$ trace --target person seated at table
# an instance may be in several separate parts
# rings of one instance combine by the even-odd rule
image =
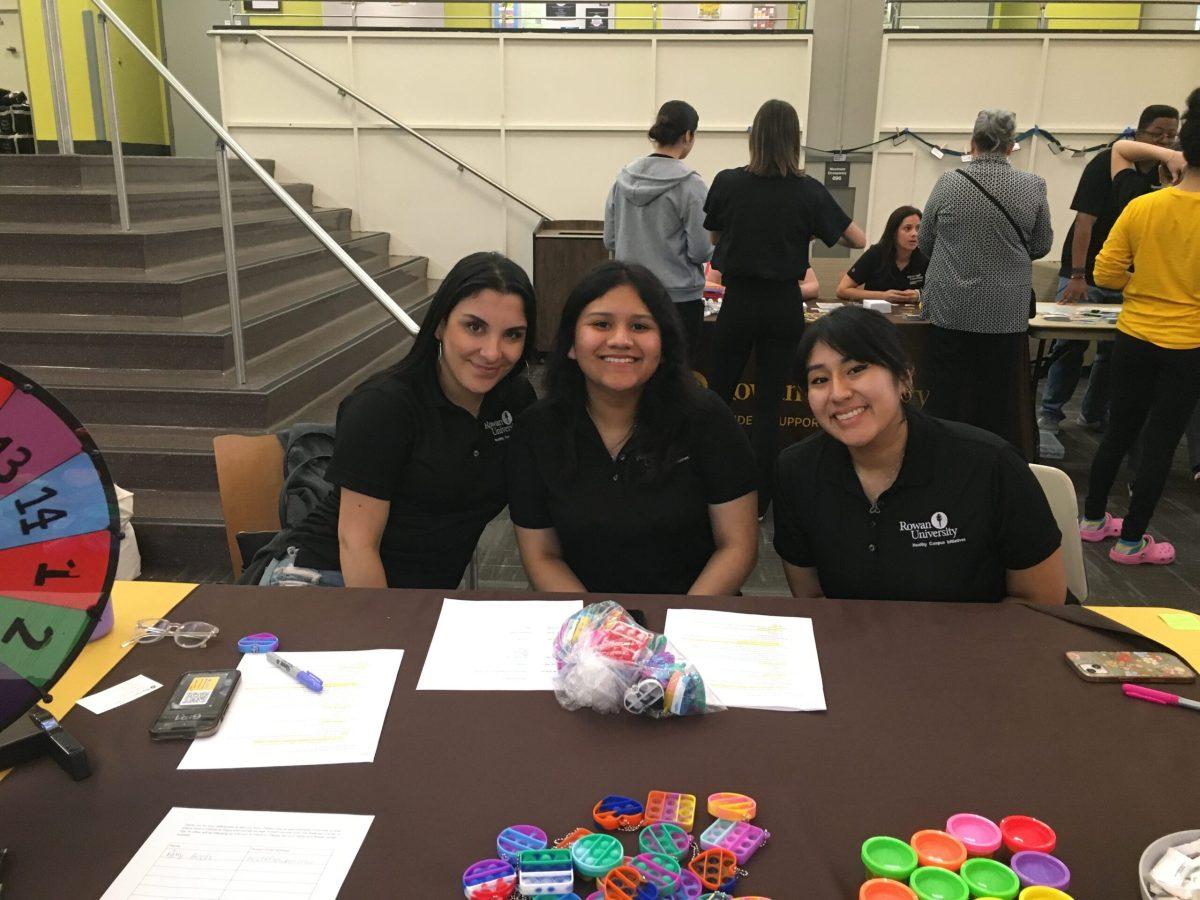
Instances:
[[[842,277],[837,287],[837,299],[845,301],[861,301],[865,299],[881,299],[900,304],[917,304],[929,262],[917,245],[921,211],[914,206],[901,206],[891,213],[879,242],[868,248]]]
[[[578,283],[568,297],[547,364],[546,395],[517,420],[509,455],[510,511],[524,567],[534,590],[715,595],[736,594],[753,568],[757,558],[756,471],[750,444],[728,407],[714,393],[700,388],[687,368],[683,328],[665,287],[649,270],[639,265],[610,260],[597,266]]]
[[[778,462],[775,542],[793,596],[856,599],[991,602],[1008,599],[1056,605],[1064,602],[1067,589],[1060,534],[1046,498],[1034,475],[1010,444],[983,429],[927,416],[910,404],[914,373],[897,328],[878,312],[848,305],[822,318],[808,328],[797,353],[795,377],[823,431],[783,451]]]
[[[523,373],[533,342],[536,308],[533,287],[522,268],[499,253],[478,252],[458,261],[439,286],[410,351],[399,363],[361,383],[339,406],[333,459],[325,477],[336,487],[293,531],[287,555],[268,566],[260,584],[312,584],[354,587],[457,587],[485,525],[503,509],[507,501],[506,460],[514,419],[537,398]]]

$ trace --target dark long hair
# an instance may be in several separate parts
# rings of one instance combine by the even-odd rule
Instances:
[[[823,343],[847,359],[881,366],[893,374],[901,384],[911,381],[913,365],[896,325],[879,312],[856,305],[845,305],[822,317],[806,327],[794,359],[794,377],[801,390],[807,392],[807,363],[817,343]]]
[[[503,294],[515,294],[521,298],[527,322],[525,342],[519,361],[500,383],[505,382],[523,372],[536,344],[535,330],[537,315],[534,290],[528,276],[520,266],[500,253],[480,251],[459,260],[445,277],[435,293],[408,354],[396,364],[368,379],[368,383],[395,377],[407,380],[436,371],[438,356],[437,327],[447,321],[452,311],[459,302],[484,290],[491,289]]]
[[[891,213],[888,219],[878,245],[880,252],[880,275],[886,273],[891,265],[895,263],[896,255],[896,236],[901,223],[908,217],[912,215],[922,216],[922,211],[914,206],[906,205],[898,208]]]
[[[698,401],[700,390],[687,365],[687,348],[682,323],[668,292],[659,279],[645,266],[611,259],[596,266],[575,285],[564,306],[552,349],[547,357],[546,376],[547,399],[562,420],[569,464],[575,460],[574,424],[587,414],[587,393],[585,379],[577,362],[568,355],[574,344],[576,326],[585,308],[592,302],[617,287],[627,284],[637,293],[658,326],[661,343],[661,358],[658,368],[644,386],[639,400],[631,444],[636,446],[642,465],[635,476],[639,480],[653,480],[661,475],[678,456],[676,452],[685,440],[689,414]]]
[[[798,115],[794,107],[785,100],[774,99],[764,102],[755,115],[749,137],[750,161],[747,169],[751,174],[768,177],[780,177],[803,174],[800,165],[801,135]]]

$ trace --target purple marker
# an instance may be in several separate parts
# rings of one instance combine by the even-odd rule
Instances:
[[[267,652],[266,657],[267,661],[287,674],[313,692],[320,693],[324,690],[322,680],[310,672],[301,670],[296,666],[284,660],[273,652]]]

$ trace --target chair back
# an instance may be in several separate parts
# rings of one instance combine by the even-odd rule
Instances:
[[[213,442],[220,501],[222,508],[234,579],[241,575],[243,559],[236,536],[244,532],[277,532],[281,527],[279,516],[279,498],[283,483],[284,453],[279,439],[273,434],[254,436],[231,434],[217,436]]]
[[[1065,472],[1057,468],[1030,463],[1030,468],[1041,486],[1050,506],[1062,536],[1062,547],[1068,587],[1072,594],[1082,603],[1086,602],[1088,591],[1078,520],[1078,503],[1073,483]]]

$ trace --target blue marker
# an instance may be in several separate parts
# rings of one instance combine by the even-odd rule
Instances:
[[[267,661],[281,670],[312,691],[319,693],[323,691],[323,684],[322,680],[310,672],[301,670],[296,666],[286,661],[271,651],[266,656]]]

